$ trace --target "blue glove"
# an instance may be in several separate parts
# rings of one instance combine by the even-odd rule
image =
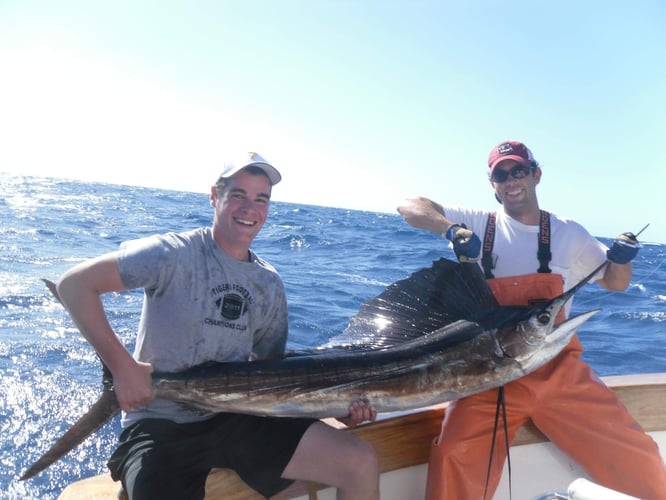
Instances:
[[[456,256],[461,261],[474,259],[478,258],[481,248],[481,242],[477,235],[463,224],[452,224],[446,232],[446,238],[453,243],[453,249]]]
[[[635,235],[630,232],[625,232],[620,235],[614,240],[613,244],[606,254],[609,261],[619,264],[626,264],[635,258],[638,252],[640,245]]]

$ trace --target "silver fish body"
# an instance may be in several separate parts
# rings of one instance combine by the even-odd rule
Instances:
[[[339,354],[319,354],[245,363],[212,363],[175,374],[154,374],[153,383],[156,397],[172,400],[206,412],[232,412],[267,416],[324,418],[346,416],[351,401],[364,400],[381,412],[413,409],[455,399],[488,389],[500,386],[534,371],[553,358],[571,339],[578,327],[598,311],[589,311],[555,327],[552,320],[543,325],[544,313],[535,314],[517,324],[497,330],[487,330],[477,323],[460,320],[418,339],[385,349]]]

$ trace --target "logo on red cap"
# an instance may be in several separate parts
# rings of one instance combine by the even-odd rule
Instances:
[[[522,142],[516,141],[507,141],[499,144],[492,149],[489,155],[488,164],[491,172],[498,163],[506,159],[512,159],[524,165],[529,166],[535,161],[531,152]]]

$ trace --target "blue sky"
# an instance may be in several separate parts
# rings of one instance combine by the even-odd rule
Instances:
[[[497,209],[487,178],[486,158],[491,147],[503,140],[522,140],[530,147],[545,171],[538,191],[543,208],[580,221],[596,236],[610,237],[651,224],[643,235],[646,241],[666,243],[666,195],[666,3],[659,1],[411,1],[369,0],[103,1],[82,0],[38,1],[0,0],[0,171],[208,192],[228,151],[258,150],[281,169],[284,181],[274,188],[274,200],[395,213],[395,207],[403,197],[425,195],[443,203]]]

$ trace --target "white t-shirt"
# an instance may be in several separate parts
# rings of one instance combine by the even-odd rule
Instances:
[[[552,273],[563,275],[565,291],[572,287],[606,261],[606,246],[589,234],[587,230],[573,220],[550,214],[551,234],[550,242],[552,258],[549,264]],[[538,247],[539,225],[526,225],[510,217],[502,210],[497,210],[495,238],[492,255],[495,266],[492,271],[495,277],[517,276],[536,273],[540,265],[537,255]],[[451,222],[464,224],[477,235],[483,243],[487,221],[490,212],[456,207],[444,207],[445,215]],[[603,269],[591,280],[595,281],[603,276]]]
[[[126,288],[144,288],[144,301],[134,354],[135,359],[153,364],[155,371],[168,372],[180,371],[208,361],[247,361],[253,351],[260,357],[283,353],[286,345],[288,329],[287,302],[283,284],[275,269],[252,252],[250,262],[240,261],[227,255],[214,241],[211,229],[199,229],[188,232],[163,234],[121,243],[118,264],[121,277]],[[150,406],[123,416],[122,423],[124,427],[142,418],[166,418],[178,422],[191,422],[209,417],[172,402],[156,399]]]

